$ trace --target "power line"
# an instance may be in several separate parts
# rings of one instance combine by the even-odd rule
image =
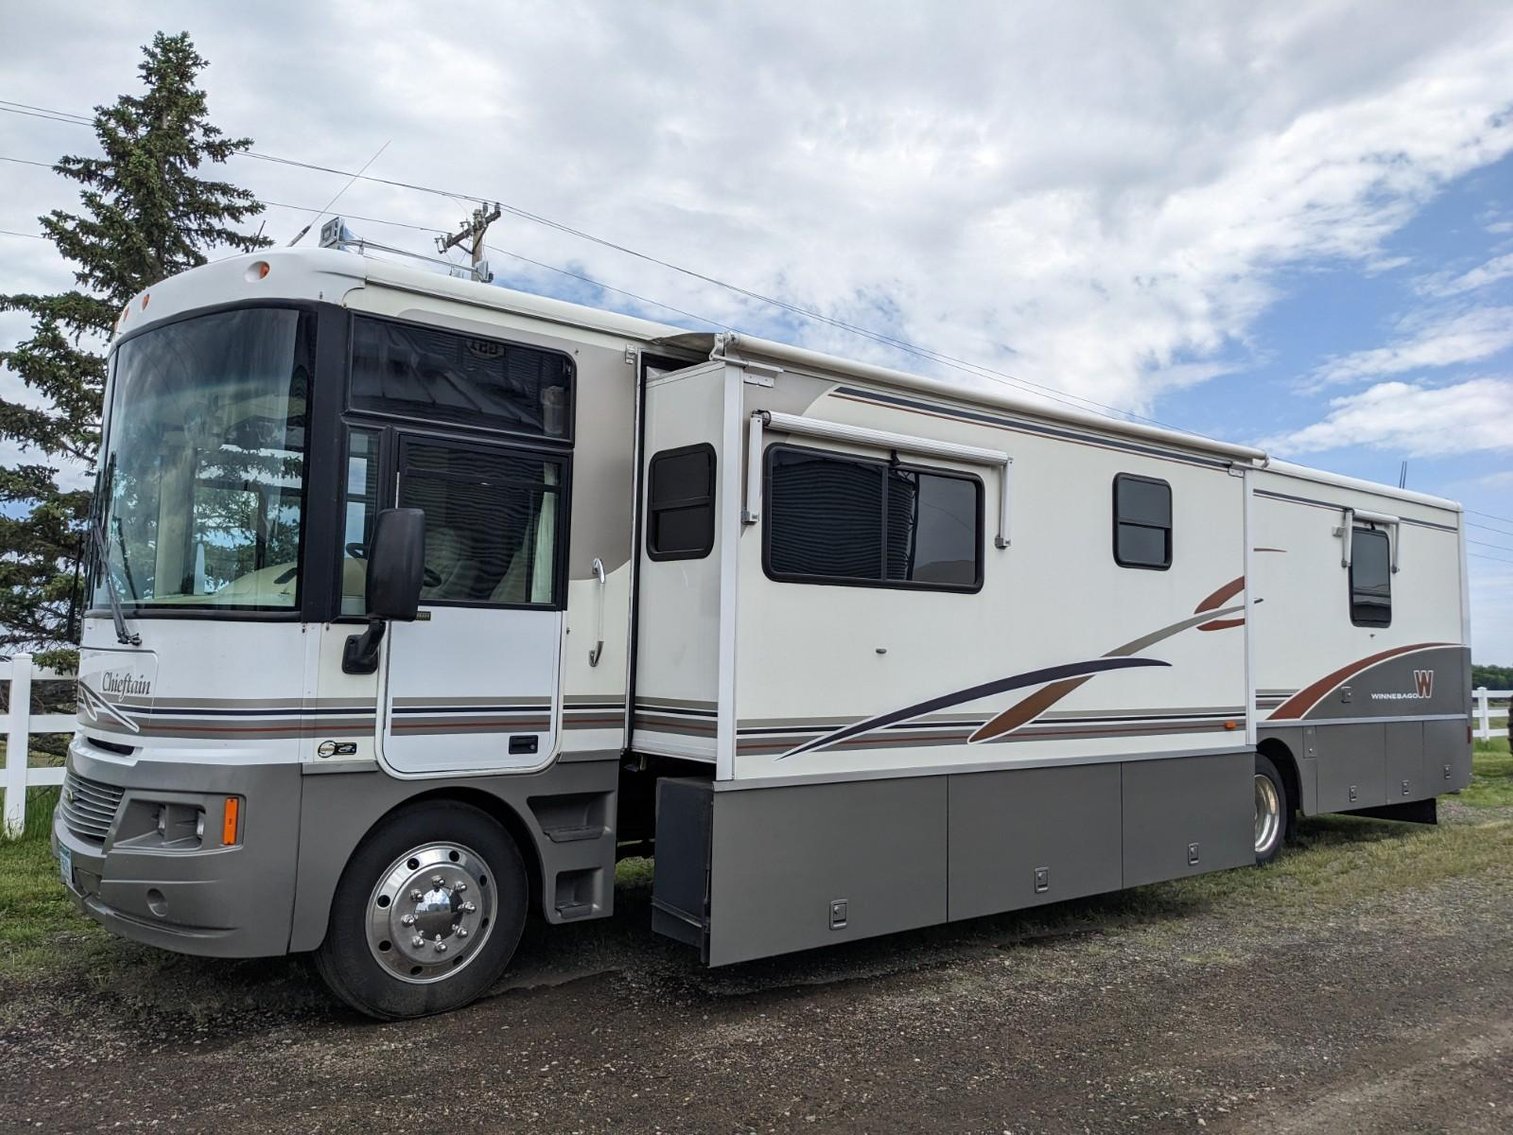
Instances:
[[[4,235],[16,237],[22,237],[41,240],[47,240],[48,238],[42,234],[28,233],[4,229],[0,229],[0,235]]]
[[[560,268],[493,245],[484,245],[488,250],[514,259],[585,283],[600,290],[624,296],[636,302],[658,307],[696,321],[714,326],[728,331],[735,329],[717,320],[686,311],[668,304],[608,285],[591,277]]]
[[[851,323],[702,273],[519,207],[501,204],[503,212],[667,269],[773,307],[952,369],[1039,395],[1076,410],[1145,423],[1167,429],[1179,429],[1168,423],[1004,372]],[[393,179],[379,177],[255,151],[240,151],[237,155],[298,168],[307,169],[393,187],[490,205],[491,199]],[[64,112],[47,111],[61,120],[87,125],[90,120]],[[0,105],[0,111],[25,104]]]
[[[1466,543],[1482,547],[1497,549],[1499,550],[1513,552],[1513,546],[1498,544],[1475,540],[1467,538]]]
[[[17,111],[30,111],[56,119],[73,122],[77,124],[92,125],[94,119],[68,112],[8,100],[0,100],[0,108],[13,108]]]
[[[0,111],[51,121],[61,122],[67,124],[89,126],[89,121],[52,113],[42,112],[30,109],[23,109],[16,105],[0,105]]]
[[[1513,559],[1505,559],[1498,557],[1476,552],[1468,552],[1467,556],[1495,562],[1513,565]]]
[[[434,227],[373,217],[360,216],[343,211],[342,216],[347,219],[367,223],[376,224],[421,232],[434,235],[442,233],[444,230]],[[264,199],[260,202],[265,206],[304,213],[315,211],[307,206],[299,206]]]
[[[1481,516],[1508,524],[1513,526],[1513,520],[1496,516],[1470,509],[1466,509],[1467,514]],[[1513,531],[1507,532],[1495,527],[1473,521],[1467,521],[1468,525],[1507,535],[1513,535]]]
[[[354,184],[390,145],[390,141],[386,141],[374,154],[326,203],[311,219],[289,243],[290,247],[294,246],[303,238],[315,221],[328,212],[333,204]]]
[[[0,156],[0,161],[5,161],[25,165],[38,167],[52,170],[55,168],[52,164],[38,161],[10,157]]]

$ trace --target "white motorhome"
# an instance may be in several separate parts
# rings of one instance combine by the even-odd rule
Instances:
[[[157,284],[126,305],[111,352],[89,612],[81,651],[79,719],[53,832],[63,879],[84,911],[117,933],[172,950],[227,957],[311,952],[334,992],[365,1013],[391,1018],[457,1007],[492,985],[509,961],[529,910],[553,924],[611,915],[616,852],[655,850],[654,925],[716,965],[1269,860],[1297,812],[1353,811],[1432,822],[1435,796],[1469,782],[1469,672],[1462,512],[1451,502],[1281,464],[1254,449],[938,382],[735,334],[700,334],[325,249],[260,253],[217,262]]]

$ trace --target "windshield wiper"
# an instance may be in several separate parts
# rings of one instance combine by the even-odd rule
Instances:
[[[100,521],[96,517],[91,526],[91,532],[95,549],[100,561],[101,570],[104,576],[118,643],[125,645],[139,646],[141,642],[141,635],[127,631],[123,609],[109,563],[108,545]]]

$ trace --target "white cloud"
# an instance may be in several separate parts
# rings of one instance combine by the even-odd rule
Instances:
[[[8,98],[79,111],[132,86],[138,46],[158,27],[188,26],[212,66],[204,77],[215,119],[230,132],[254,134],[261,150],[354,169],[392,138],[374,173],[493,197],[760,291],[1105,402],[1147,411],[1158,393],[1227,369],[1276,293],[1273,269],[1326,257],[1387,264],[1380,244],[1447,181],[1513,150],[1505,60],[1513,53],[1513,12],[1490,5],[1402,6],[1387,20],[1343,0],[1277,7],[955,4],[945,9],[869,3],[729,5],[459,4],[438,14],[356,2],[311,7],[289,1],[235,10],[180,2],[143,13],[117,6],[24,8],[9,22]],[[826,328],[789,320],[694,280],[522,220],[505,220],[490,243],[743,328],[930,371],[932,366]],[[450,228],[463,214],[457,202],[359,183],[341,201],[351,213]],[[231,173],[271,200],[318,207],[344,179],[240,160]],[[22,118],[12,148],[42,160],[88,144],[88,132]],[[73,196],[44,177],[4,207],[22,219]],[[429,251],[425,236],[356,223],[356,230]],[[271,209],[269,232],[286,240],[307,218]]]
[[[1513,345],[1513,307],[1485,307],[1436,318],[1424,323],[1394,345],[1357,352],[1331,359],[1317,369],[1311,377],[1318,384],[1325,385],[1403,373],[1413,370],[1443,367],[1486,359]]]
[[[1429,387],[1399,382],[1380,383],[1358,394],[1332,399],[1327,418],[1298,430],[1258,442],[1261,447],[1279,454],[1317,453],[1353,446],[1370,446],[1410,458],[1513,449],[1513,379],[1486,377],[1442,387]]]
[[[1513,252],[1494,258],[1468,271],[1457,274],[1438,274],[1428,277],[1420,283],[1420,289],[1424,294],[1440,297],[1457,295],[1487,286],[1513,276]]]

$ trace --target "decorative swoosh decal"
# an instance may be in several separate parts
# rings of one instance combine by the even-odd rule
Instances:
[[[1144,667],[1164,667],[1170,664],[1160,660],[1150,659],[1107,657],[1023,673],[960,690],[861,721],[837,730],[788,751],[775,758],[781,760],[841,742],[850,738],[919,716],[973,701],[1009,690],[1113,670]]]
[[[969,744],[994,740],[1029,722],[1085,683],[1091,674],[1050,686],[1011,706],[976,730],[968,739]],[[1200,613],[1121,645],[1106,653],[1103,658],[1124,658],[1194,626],[1207,624],[1216,617],[1244,610],[1243,605],[1216,609],[1206,606],[1230,597],[1243,588],[1243,577],[1216,592],[1199,605]]]
[[[1334,671],[1293,695],[1271,713],[1267,720],[1301,718],[1315,706],[1323,697],[1360,672],[1380,662],[1403,655],[1424,650],[1446,647],[1454,647],[1461,644],[1441,642],[1432,642],[1407,645],[1386,650],[1355,661]]]
[[[100,694],[81,680],[77,685],[79,709],[92,721],[99,722],[103,716],[109,718],[131,733],[141,733],[141,727],[136,721],[121,712]]]

